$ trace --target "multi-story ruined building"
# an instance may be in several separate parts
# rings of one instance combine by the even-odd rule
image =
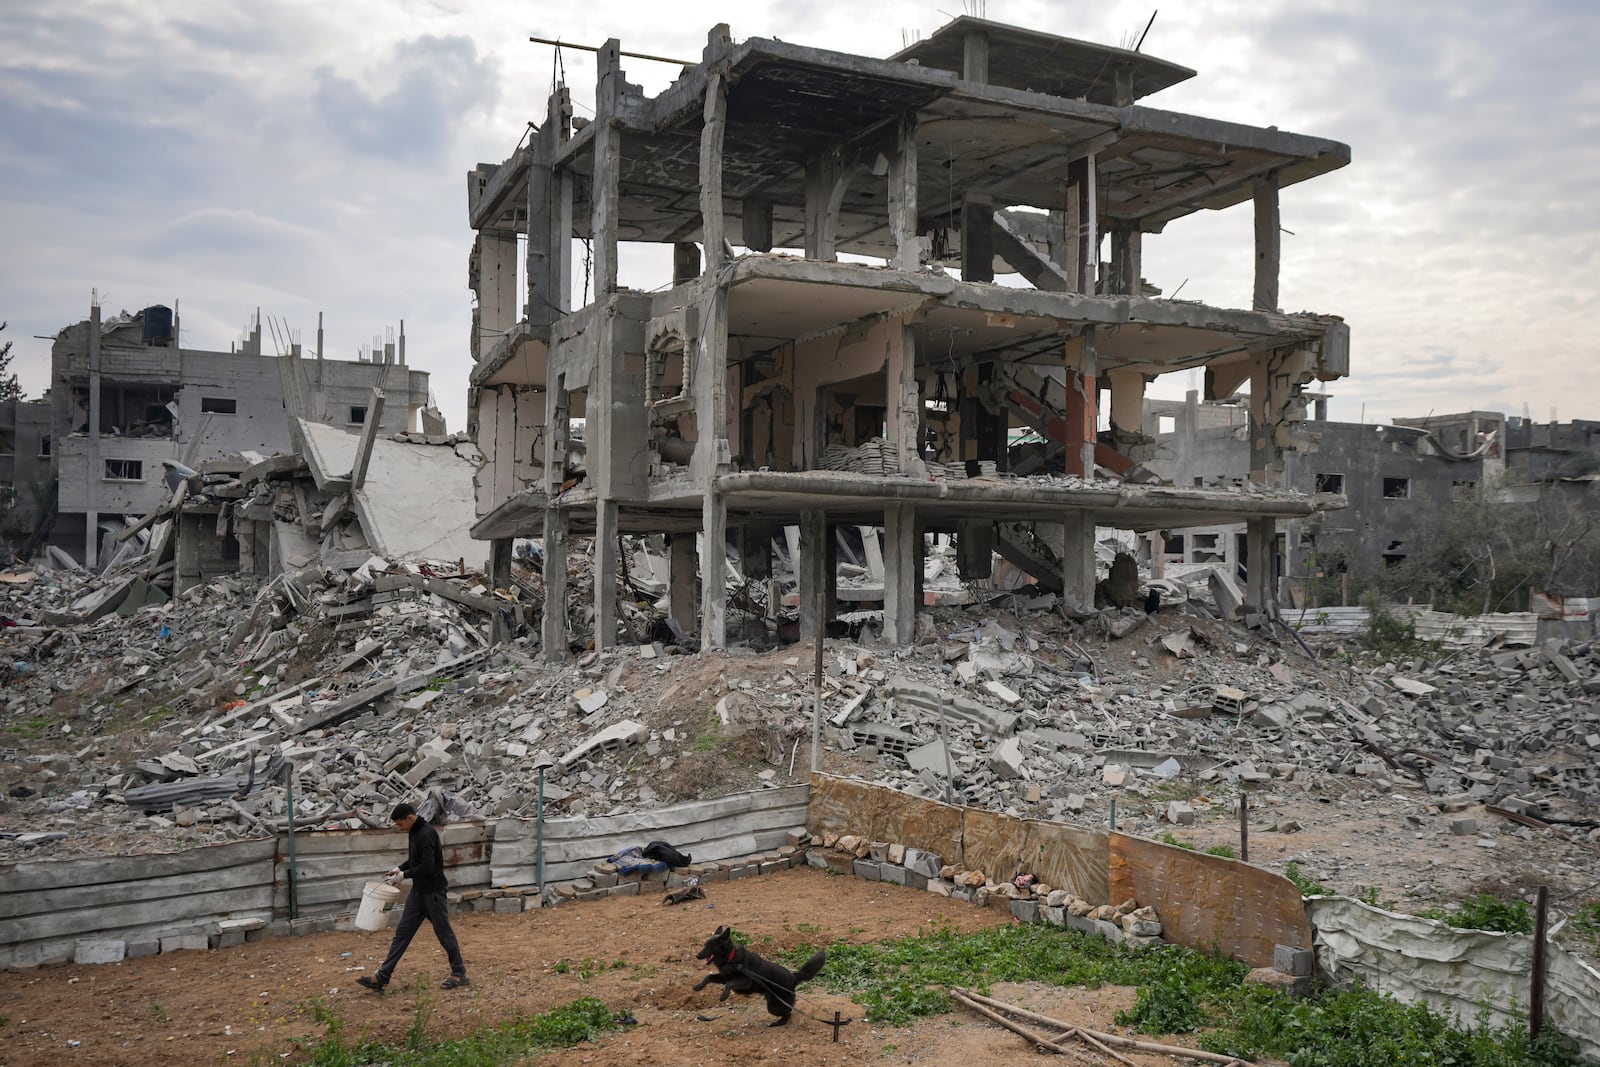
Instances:
[[[48,401],[15,399],[0,402],[0,540],[25,536],[33,530],[42,513],[48,509],[52,440]]]
[[[164,478],[164,461],[195,469],[208,460],[250,452],[264,456],[295,451],[289,430],[292,417],[354,428],[365,423],[374,387],[385,393],[380,429],[409,430],[418,411],[429,403],[427,373],[406,366],[403,340],[375,351],[372,362],[323,359],[320,326],[315,354],[303,355],[297,342],[279,356],[263,354],[260,317],[236,352],[207,351],[180,347],[171,309],[159,305],[103,321],[96,302],[88,319],[60,330],[52,349],[52,458],[58,486],[57,516],[51,541],[94,568],[99,554],[102,519],[145,515],[172,493]]]
[[[594,120],[574,119],[567,88],[557,88],[525,147],[468,175],[474,324],[471,417],[488,462],[479,474],[477,537],[492,541],[496,564],[507,568],[512,537],[544,537],[547,654],[566,651],[566,552],[574,534],[593,536],[596,643],[615,642],[618,531],[672,533],[672,615],[712,648],[724,643],[726,544],[736,531],[746,573],[764,573],[775,526],[798,526],[802,633],[813,633],[831,608],[833,524],[881,527],[886,633],[897,642],[912,638],[925,530],[955,533],[964,577],[987,576],[996,547],[1028,560],[1039,579],[1087,601],[1094,583],[1095,525],[1147,530],[1246,520],[1253,543],[1271,544],[1276,522],[1313,513],[1309,497],[1274,490],[1303,412],[1302,386],[1347,374],[1348,330],[1336,317],[1278,311],[1280,191],[1349,162],[1341,143],[1136,104],[1194,74],[1148,55],[964,17],[887,60],[711,31],[703,55],[654,98],[627,81],[618,40],[599,49]],[[1140,431],[1145,386],[1159,374],[1204,367],[1210,396],[1251,386],[1251,492],[1133,484],[1149,442]],[[1254,287],[1237,310],[1160,298],[1141,280],[1142,243],[1178,218],[1245,202],[1254,204]],[[672,245],[672,274],[647,292],[618,286],[618,248],[625,241]],[[585,260],[592,253],[586,306],[573,307],[574,277]],[[1272,599],[1273,576],[1263,567],[1250,584],[1255,604]],[[1013,450],[1007,432],[1024,424],[1044,443]],[[574,419],[584,419],[584,463],[574,463]],[[518,237],[526,236],[525,291],[519,286]]]

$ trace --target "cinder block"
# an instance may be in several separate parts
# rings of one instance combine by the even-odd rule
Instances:
[[[806,861],[809,866],[822,869],[829,869],[829,864],[826,856],[822,853],[818,851],[811,851],[807,853]]]
[[[759,868],[749,864],[732,867],[728,873],[729,880],[736,880],[759,875]]]
[[[1067,915],[1066,908],[1059,906],[1045,906],[1041,908],[1041,916],[1049,924],[1060,927],[1065,925],[1065,919]]]
[[[759,874],[764,875],[774,874],[790,869],[791,865],[787,858],[772,860],[762,862],[759,866]]]
[[[1039,906],[1037,902],[1032,900],[1011,900],[1008,905],[1012,915],[1020,921],[1028,923],[1037,922],[1039,917]]]
[[[498,914],[503,913],[519,913],[524,909],[521,896],[514,897],[501,897],[493,900],[493,911]]]
[[[214,948],[229,948],[242,946],[245,942],[247,932],[242,929],[226,929],[218,931]]]
[[[608,893],[612,896],[640,896],[642,892],[641,882],[624,882],[609,888]],[[524,898],[530,900],[529,907],[536,907],[536,898]]]
[[[910,870],[906,870],[904,884],[909,888],[920,890],[926,890],[930,884],[930,878],[926,876]]]
[[[79,964],[111,964],[120,962],[125,958],[127,951],[127,944],[124,940],[108,939],[80,939],[75,942],[73,960]]]
[[[853,872],[859,877],[874,881],[881,881],[881,868],[879,863],[871,860],[862,859],[853,861]]]
[[[486,896],[480,896],[469,902],[463,902],[465,907],[469,905],[473,911],[486,912],[494,911],[498,898],[493,898]]]
[[[1274,959],[1273,970],[1295,977],[1311,977],[1314,973],[1315,959],[1313,950],[1284,945],[1276,945],[1274,949]]]
[[[202,930],[184,933],[168,935],[160,937],[160,950],[162,954],[179,951],[192,950],[203,951],[209,948],[208,936]]]
[[[1470,836],[1478,833],[1478,824],[1474,818],[1459,818],[1450,820],[1450,834],[1457,836]]]
[[[890,846],[888,842],[871,842],[869,845],[869,858],[876,862],[882,863],[888,861],[888,853]]]
[[[1124,935],[1122,929],[1113,923],[1105,920],[1088,920],[1093,924],[1094,932],[1114,944],[1120,944]]]
[[[158,939],[131,941],[126,943],[125,957],[131,959],[143,958],[158,954],[160,949],[160,943]],[[262,932],[264,936],[266,932],[264,928]]]
[[[905,867],[890,863],[882,863],[880,867],[880,881],[901,885],[906,885],[907,871]]]
[[[941,857],[927,851],[915,848],[905,849],[904,864],[908,870],[929,878],[936,878],[942,865]]]
[[[1065,913],[1063,923],[1067,929],[1086,934],[1096,934],[1095,921],[1082,916],[1072,915],[1070,911]]]
[[[289,936],[292,931],[288,920],[272,920],[260,929],[248,931],[246,937],[247,942],[254,942],[270,938]]]

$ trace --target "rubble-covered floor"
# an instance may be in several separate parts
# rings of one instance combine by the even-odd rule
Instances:
[[[600,815],[804,781],[809,768],[813,645],[735,646],[725,653],[687,654],[662,643],[624,646],[553,667],[537,659],[533,635],[492,647],[496,616],[517,602],[483,587],[482,577],[405,565],[308,578],[216,579],[168,602],[74,626],[30,625],[43,608],[82,596],[85,578],[60,571],[0,585],[0,613],[23,623],[0,636],[10,673],[0,703],[0,862],[179,849],[285,826],[284,786],[257,780],[241,802],[232,798],[274,751],[292,761],[299,826],[382,825],[393,802],[433,794],[483,816],[534,815],[539,753],[558,760],[545,780],[549,815]],[[1238,802],[1249,795],[1251,860],[1278,871],[1290,862],[1337,892],[1375,891],[1404,911],[1457,900],[1480,888],[1550,886],[1559,911],[1600,896],[1600,647],[1461,650],[1436,662],[1372,663],[1326,644],[1315,661],[1289,635],[1220,622],[1200,602],[1070,617],[1053,597],[999,596],[923,612],[915,645],[896,649],[874,641],[870,611],[859,639],[827,641],[822,769],[945,798],[940,708],[944,708],[958,803],[1104,829],[1115,800],[1117,829],[1204,847],[1238,844]],[[539,593],[537,576],[519,567],[516,596],[530,607]]]

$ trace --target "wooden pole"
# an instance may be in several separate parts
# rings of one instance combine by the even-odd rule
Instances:
[[[1548,887],[1540,886],[1536,895],[1529,1016],[1530,1038],[1536,1039],[1541,1031],[1544,1014],[1544,977],[1546,954],[1546,941],[1548,918]]]

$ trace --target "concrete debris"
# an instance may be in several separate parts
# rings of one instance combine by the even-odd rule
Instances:
[[[286,825],[288,783],[294,786],[297,827],[377,826],[395,801],[438,793],[450,818],[533,813],[542,766],[547,806],[563,815],[612,815],[693,796],[805,782],[813,705],[810,651],[781,646],[690,656],[666,641],[602,650],[556,666],[536,660],[537,636],[524,631],[492,645],[488,618],[521,603],[538,578],[518,568],[511,588],[495,590],[481,572],[385,560],[363,550],[347,570],[310,565],[268,580],[216,576],[164,602],[83,624],[45,623],[43,607],[78,603],[106,578],[52,569],[0,586],[5,678],[0,704],[0,858],[164,849],[255,835]],[[1242,793],[1267,806],[1274,789],[1308,794],[1341,806],[1408,793],[1439,834],[1590,833],[1600,812],[1600,644],[1570,640],[1522,651],[1491,647],[1361,669],[1309,661],[1295,644],[1193,611],[1161,612],[1120,641],[1084,617],[1016,611],[1010,601],[928,608],[932,639],[896,648],[872,634],[828,641],[822,692],[824,764],[932,799],[1103,829],[1116,799],[1119,829],[1145,834],[1231,815]]]

